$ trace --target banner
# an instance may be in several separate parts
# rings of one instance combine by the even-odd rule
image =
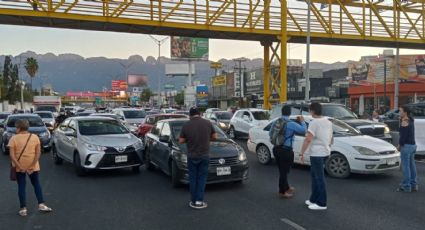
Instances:
[[[264,91],[263,78],[263,70],[261,69],[257,69],[259,70],[249,71],[251,72],[246,72],[245,77],[245,82],[244,80],[245,87],[244,87],[246,96],[247,95],[254,94],[258,94],[263,92]]]
[[[177,60],[190,60],[192,59],[197,60],[208,61],[209,49],[209,40],[206,38],[193,38],[189,37],[171,36],[171,58]]]
[[[137,87],[146,86],[148,83],[148,78],[147,76],[142,74],[141,75],[131,74],[133,75],[128,75],[127,79],[128,85],[129,86],[133,86]]]
[[[208,86],[204,85],[199,85],[197,86],[196,87],[196,106],[201,107],[208,107]]]
[[[212,77],[212,86],[214,87],[225,86],[226,84],[226,75],[222,75],[218,76]]]
[[[128,85],[126,80],[112,80],[111,84],[112,88],[112,90],[126,90],[128,89]]]

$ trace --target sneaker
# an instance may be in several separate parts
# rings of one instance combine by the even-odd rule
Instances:
[[[326,210],[327,209],[326,205],[325,207],[317,205],[318,204],[311,204],[313,205],[309,205],[308,208],[311,210]]]
[[[295,188],[293,187],[288,187],[290,188],[286,191],[290,193],[291,193],[291,194],[295,192]]]
[[[293,197],[293,194],[289,193],[290,192],[287,192],[283,193],[279,193],[279,197],[288,199]]]
[[[412,191],[413,190],[409,189],[399,186],[401,187],[398,187],[396,191],[399,192],[407,192],[408,193]]]
[[[197,201],[196,200],[195,205],[197,208],[198,209],[203,209],[208,207],[206,206],[208,206],[206,202],[201,201]]]
[[[419,191],[419,187],[420,186],[417,185],[413,186],[412,191],[413,192],[418,192]]]
[[[306,200],[305,203],[307,206],[308,206],[315,204],[310,201],[310,200]]]

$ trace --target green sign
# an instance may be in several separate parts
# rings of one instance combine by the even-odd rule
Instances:
[[[100,97],[96,97],[95,100],[95,104],[97,105],[101,105],[102,103],[102,99]]]
[[[172,84],[165,84],[164,87],[164,89],[173,89],[176,87]]]
[[[193,38],[189,37],[171,36],[171,58],[177,60],[190,60],[192,59],[197,60],[208,61],[209,49],[209,40],[206,38]]]

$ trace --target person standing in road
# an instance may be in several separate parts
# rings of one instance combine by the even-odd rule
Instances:
[[[210,141],[216,139],[217,135],[211,122],[200,117],[200,111],[196,108],[191,108],[189,112],[190,120],[183,125],[179,140],[179,144],[187,143],[188,155],[187,160],[191,198],[189,206],[196,209],[202,209],[207,207],[207,203],[204,200],[204,193],[208,175]]]
[[[313,119],[310,123],[300,154],[301,161],[304,162],[304,154],[307,152],[310,157],[311,169],[311,176],[312,190],[310,198],[305,202],[310,210],[327,210],[327,200],[326,187],[324,173],[324,166],[326,158],[330,155],[331,149],[330,147],[333,143],[333,130],[331,121],[327,118],[322,116],[322,107],[320,103],[312,103],[309,108]]]
[[[29,124],[28,120],[18,120],[15,124],[17,130],[15,135],[9,140],[10,156],[13,165],[16,169],[16,178],[18,185],[18,192],[20,204],[19,216],[27,216],[26,197],[26,176],[28,175],[34,188],[34,191],[38,201],[38,210],[41,212],[50,212],[53,210],[46,206],[44,202],[42,191],[39,179],[39,173],[40,169],[39,160],[41,152],[40,141],[38,137],[28,132]]]
[[[415,161],[416,145],[415,138],[415,134],[414,119],[411,115],[410,107],[405,106],[400,107],[400,113],[399,144],[398,149],[400,150],[401,162],[401,166],[403,174],[403,180],[399,187],[397,191],[401,192],[405,192],[418,191],[417,176]]]
[[[276,144],[273,148],[273,153],[275,157],[279,171],[279,196],[286,198],[292,198],[295,189],[289,185],[288,179],[288,175],[292,166],[294,162],[293,142],[295,134],[304,135],[306,131],[307,127],[303,117],[299,116],[297,119],[300,124],[296,122],[289,119],[289,117],[291,114],[291,107],[287,105],[283,106],[281,111],[282,115],[281,119],[283,123],[281,130],[279,135],[283,135],[282,139],[282,143]],[[273,138],[273,133],[279,120],[276,120],[272,125],[269,132],[270,138]]]

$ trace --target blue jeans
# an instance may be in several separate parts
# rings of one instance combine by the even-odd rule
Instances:
[[[188,158],[188,168],[189,180],[191,196],[191,200],[193,203],[197,201],[204,201],[204,193],[208,175],[209,157],[205,157],[201,158]]]
[[[401,184],[402,188],[408,191],[412,191],[410,190],[417,185],[417,175],[415,161],[414,157],[416,152],[416,145],[410,145],[406,144],[401,147],[400,156],[401,154],[401,164],[403,175],[403,180]]]
[[[17,172],[18,194],[20,203],[20,207],[22,208],[26,207],[26,173],[23,173]],[[39,204],[44,203],[41,186],[39,180],[39,173],[37,172],[33,172],[32,174],[28,175],[33,186],[35,194]]]
[[[327,197],[325,180],[324,171],[324,164],[327,157],[310,157],[311,165],[311,172],[312,192],[309,200],[313,203],[323,207],[327,207]]]

